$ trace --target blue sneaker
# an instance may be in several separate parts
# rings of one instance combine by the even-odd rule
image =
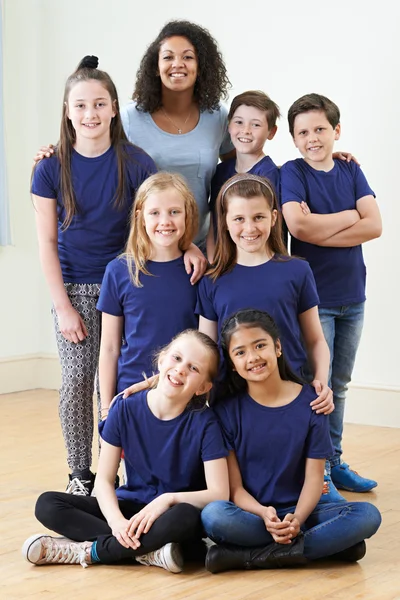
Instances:
[[[329,476],[326,472],[324,476],[324,482],[323,489],[319,503],[330,503],[347,502],[347,500],[339,493],[331,479],[330,474]]]
[[[351,469],[347,463],[343,462],[331,468],[331,478],[337,488],[353,492],[367,492],[376,487],[377,486],[377,482],[373,480],[362,477],[355,471]]]

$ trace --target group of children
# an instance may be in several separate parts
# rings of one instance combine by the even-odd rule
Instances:
[[[234,98],[229,115],[229,131],[237,156],[218,165],[212,183],[210,206],[212,221],[206,245],[210,267],[197,286],[186,266],[197,230],[198,210],[191,190],[180,175],[158,172],[151,157],[128,142],[122,127],[116,90],[109,76],[87,59],[67,81],[59,145],[53,157],[36,165],[32,182],[42,265],[51,291],[62,372],[60,415],[71,471],[67,492],[45,492],[36,503],[36,517],[63,538],[35,534],[26,540],[22,553],[32,564],[65,563],[113,563],[128,559],[179,573],[184,558],[205,556],[204,536],[215,542],[207,551],[206,568],[212,572],[242,568],[270,568],[295,565],[328,556],[347,561],[359,560],[365,553],[365,539],[374,534],[380,525],[380,512],[368,502],[347,503],[337,490],[368,491],[377,484],[356,474],[341,458],[344,399],[361,333],[365,291],[365,271],[360,244],[380,235],[380,218],[374,195],[356,162],[333,158],[333,146],[340,133],[339,109],[325,97],[310,93],[293,104],[289,112],[290,132],[303,157],[278,168],[262,149],[275,135],[279,109],[263,92],[249,91]],[[99,365],[101,449],[93,497],[94,476],[90,469],[93,426],[92,396]],[[122,451],[125,463],[126,483],[114,490]],[[291,235],[292,258],[285,249],[282,214]],[[144,377],[148,380],[133,389],[128,387]]]

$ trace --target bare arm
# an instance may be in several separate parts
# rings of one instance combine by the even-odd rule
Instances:
[[[302,241],[318,245],[322,245],[323,241],[344,230],[352,226],[360,220],[360,216],[357,210],[347,210],[336,213],[328,214],[304,214],[302,209],[300,203],[294,201],[285,203],[282,208],[282,212],[291,235]]]
[[[300,327],[306,347],[307,353],[313,372],[314,378],[320,381],[324,384],[328,383],[330,359],[330,355],[328,346],[324,336],[318,313],[318,307],[316,306],[298,315]]]
[[[120,510],[115,490],[114,484],[121,456],[121,448],[113,446],[102,439],[101,450],[98,465],[95,486],[96,497],[101,510],[116,539],[125,547],[135,549],[140,546],[140,541],[133,536],[128,535],[129,529],[132,519],[127,520]]]
[[[328,387],[328,383],[330,360],[330,355],[329,348],[325,339],[320,321],[317,307],[314,307],[298,315],[300,327],[307,351],[308,357],[313,373],[313,379],[312,383],[318,396],[310,405],[313,410],[317,413],[329,414],[334,411],[333,395],[332,390]]]
[[[227,464],[226,457],[214,460],[204,462],[205,477],[207,487],[205,490],[189,492],[166,493],[159,496],[152,501],[131,519],[131,523],[129,531],[129,535],[139,539],[142,533],[147,533],[156,519],[173,505],[181,503],[188,503],[200,509],[204,508],[205,505],[216,500],[229,500],[229,485]]]
[[[259,502],[244,489],[241,474],[235,453],[231,451],[228,457],[228,465],[230,489],[230,495],[231,501],[235,503],[240,508],[248,512],[250,512],[264,519],[267,508]]]
[[[353,247],[381,236],[382,230],[382,222],[379,208],[374,197],[369,195],[358,200],[356,204],[357,210],[360,216],[360,220],[350,227],[331,236],[320,243],[321,246],[338,247]]]
[[[202,316],[200,316],[199,321],[199,331],[206,334],[212,339],[216,342],[217,342],[218,338],[218,325],[216,321],[212,321]]]
[[[323,487],[324,473],[325,459],[317,459],[307,458],[305,468],[305,478],[301,493],[295,511],[295,516],[299,522],[300,525],[302,525],[314,509],[320,499]]]
[[[211,212],[210,214],[210,225],[206,240],[206,249],[208,262],[211,264],[213,263],[215,252],[214,226],[213,225],[213,216]]]
[[[78,312],[73,308],[64,286],[63,278],[58,253],[58,233],[56,200],[32,195],[35,208],[37,230],[41,265],[49,288],[54,307],[58,317],[61,332],[66,339],[75,343],[82,341],[87,335],[87,331],[84,323]]]
[[[102,411],[102,417],[104,417],[116,392],[118,359],[120,354],[122,339],[123,317],[102,313],[102,327],[100,351],[99,362],[99,370],[100,392]]]

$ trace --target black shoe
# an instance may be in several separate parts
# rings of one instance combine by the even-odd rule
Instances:
[[[83,496],[91,496],[94,486],[95,478],[95,474],[90,473],[90,479],[69,475],[69,483],[66,489],[66,493]]]
[[[231,545],[215,545],[209,548],[206,558],[205,567],[209,572],[214,573],[230,570],[245,569],[266,569],[283,568],[301,565],[305,564],[307,561],[303,554],[304,548],[304,540],[302,535],[296,537],[290,545],[283,545],[274,542],[264,547],[253,547],[249,548]]]
[[[366,545],[365,541],[361,541],[347,549],[333,555],[327,557],[327,559],[341,560],[348,562],[356,562],[360,560],[365,556],[366,552]]]

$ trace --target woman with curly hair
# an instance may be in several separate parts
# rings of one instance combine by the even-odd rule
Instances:
[[[160,170],[177,172],[184,176],[193,192],[199,208],[200,222],[196,243],[203,245],[207,233],[208,223],[208,200],[210,185],[219,157],[223,160],[232,156],[232,147],[227,129],[227,111],[220,104],[220,99],[227,99],[227,90],[230,84],[222,57],[215,40],[205,28],[191,22],[179,20],[167,23],[147,49],[141,61],[137,74],[135,89],[132,97],[133,102],[121,110],[122,121],[129,140],[144,149],[153,159]]]

